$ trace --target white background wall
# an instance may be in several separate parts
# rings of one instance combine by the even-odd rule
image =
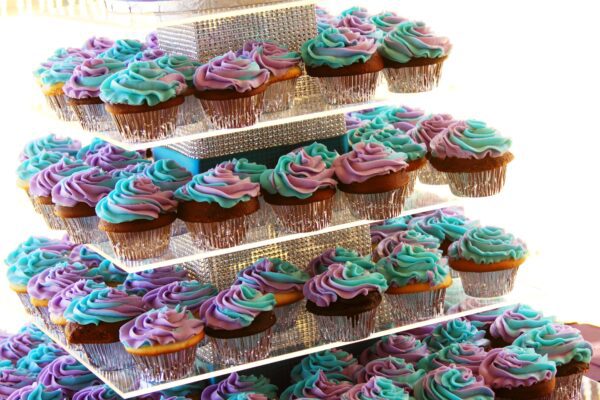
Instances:
[[[343,5],[366,4],[374,12],[386,9],[394,10],[404,16],[425,21],[437,32],[451,38],[454,48],[446,63],[441,87],[431,93],[402,96],[401,104],[421,107],[429,112],[450,112],[458,118],[474,118],[483,119],[513,138],[516,159],[510,166],[508,183],[503,194],[495,198],[465,202],[468,214],[487,223],[500,225],[526,239],[535,257],[521,269],[522,276],[543,289],[549,295],[540,299],[545,309],[565,320],[600,323],[598,287],[600,283],[598,193],[599,151],[598,94],[600,88],[598,46],[600,35],[594,1],[542,1],[418,0],[392,1],[372,0],[351,2]],[[61,46],[80,46],[89,35],[143,37],[145,32],[129,33],[103,27],[64,21],[53,21],[30,17],[0,20],[0,136],[1,140],[0,175],[0,253],[2,257],[30,234],[46,234],[46,229],[24,195],[16,189],[14,171],[20,149],[29,139],[51,132],[48,122],[35,116],[40,97],[31,77],[31,70],[55,48]],[[14,330],[23,323],[18,302],[6,285],[4,267],[0,267],[0,328]],[[340,1],[328,2],[333,9],[343,9]]]

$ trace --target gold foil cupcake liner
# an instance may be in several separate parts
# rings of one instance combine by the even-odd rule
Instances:
[[[264,93],[264,112],[268,113],[284,111],[290,109],[293,105],[297,80],[297,78],[274,82],[268,86]]]
[[[72,121],[76,120],[76,117],[68,104],[66,95],[53,95],[55,96],[44,95],[45,98],[48,105],[56,114],[59,119],[66,121]]]
[[[215,100],[199,99],[210,127],[217,129],[240,128],[252,125],[258,122],[263,113],[264,107],[264,92],[252,96],[222,100]]]
[[[417,322],[437,317],[443,314],[444,310],[444,303],[446,292],[446,288],[433,290],[422,292],[399,294],[384,294],[389,304],[390,316],[396,325],[411,323]]]
[[[379,78],[379,72],[355,75],[327,77],[320,77],[316,78],[323,99],[326,103],[335,105],[368,102],[374,97],[376,91]]]
[[[197,344],[176,352],[147,356],[131,354],[131,356],[138,370],[142,371],[143,380],[150,383],[156,384],[185,378],[195,373],[194,364],[196,360],[196,356]]]
[[[443,185],[448,184],[448,178],[444,172],[438,171],[428,162],[423,166],[425,167],[418,170],[418,178],[421,183],[429,185]]]
[[[315,323],[322,339],[326,342],[347,341],[352,341],[362,339],[367,337],[374,331],[376,323],[377,308],[351,316],[325,316],[313,314],[315,318]]]
[[[581,392],[583,376],[583,372],[574,374],[560,377],[556,377],[556,383],[555,388],[550,399],[553,400],[577,400],[581,399]]]
[[[178,105],[163,109],[132,113],[114,114],[109,112],[123,140],[129,142],[152,141],[167,138],[175,132],[177,125]]]
[[[108,238],[112,246],[114,251],[118,257],[128,260],[138,260],[159,257],[168,251],[171,233],[171,224],[151,230],[130,232],[106,232]]]
[[[192,240],[196,246],[203,249],[219,248],[227,248],[236,246],[244,242],[248,228],[249,216],[241,216],[243,217],[233,218],[222,221],[208,223],[198,222],[186,222],[186,226],[192,237]]]
[[[106,233],[98,229],[99,218],[96,216],[88,216],[90,217],[68,218],[62,218],[62,224],[66,230],[69,236],[69,238],[72,242],[80,244],[93,243],[100,243],[106,241],[107,239]]]
[[[412,93],[429,91],[437,87],[441,76],[443,62],[433,64],[420,66],[397,68],[385,68],[383,72],[388,84],[389,91],[395,93]]]
[[[402,187],[388,192],[365,194],[344,193],[348,203],[348,207],[353,216],[359,219],[376,220],[388,219],[399,216],[402,212],[406,197],[407,186]]]
[[[115,124],[106,110],[103,103],[99,104],[83,104],[79,105],[71,104],[70,105],[74,115],[81,125],[84,130],[91,131],[111,131],[115,129]]]
[[[331,223],[333,215],[333,196],[330,198],[305,204],[297,205],[270,205],[277,218],[278,224],[282,230],[292,233],[299,233],[315,231],[328,227]]]
[[[267,358],[270,354],[271,342],[271,328],[253,335],[236,338],[230,338],[224,339],[220,338],[208,337],[212,345],[214,358],[220,364],[230,366],[253,362]]]
[[[95,343],[81,344],[81,350],[86,356],[90,364],[101,371],[115,371],[130,368],[134,365],[133,359],[120,342],[116,342],[112,343]]]
[[[465,294],[471,297],[484,298],[500,297],[508,294],[513,290],[518,268],[512,268],[507,270],[484,272],[470,272],[458,271]]]
[[[506,179],[506,165],[495,169],[477,172],[452,173],[448,172],[446,174],[448,178],[451,191],[454,195],[461,197],[485,197],[497,194],[502,190]]]

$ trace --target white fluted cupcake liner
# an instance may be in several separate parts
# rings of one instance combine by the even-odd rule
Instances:
[[[111,131],[115,129],[114,123],[111,117],[106,110],[103,103],[97,104],[82,104],[80,105],[70,104],[73,113],[83,129],[89,131]]]
[[[216,129],[241,128],[255,124],[260,118],[264,110],[264,92],[253,96],[223,100],[214,100],[200,99],[201,104],[210,126]]]
[[[76,120],[76,117],[68,104],[66,95],[63,94],[61,95],[50,96],[46,95],[44,96],[48,105],[56,114],[59,119],[66,121],[72,121]]]
[[[189,95],[184,97],[184,102],[179,106],[177,116],[177,125],[180,126],[198,123],[205,119],[205,115],[199,100],[193,95]]]
[[[443,185],[448,184],[448,177],[444,172],[438,171],[428,162],[427,162],[424,167],[418,170],[418,178],[421,183],[431,185]]]
[[[49,228],[55,230],[60,230],[65,228],[62,222],[62,219],[55,215],[54,210],[54,204],[43,204],[38,202],[34,200],[33,203],[36,210],[43,218],[45,222]]]
[[[98,229],[99,218],[96,216],[88,216],[90,217],[68,218],[61,218],[62,224],[66,230],[69,236],[69,238],[72,242],[80,244],[91,243],[100,243],[106,241],[107,239],[106,233]]]
[[[296,322],[302,310],[305,306],[305,301],[299,300],[294,303],[274,308],[274,312],[276,317],[276,323],[272,329],[276,333],[285,331],[295,327]]]
[[[231,366],[257,361],[267,358],[270,354],[271,342],[271,328],[262,332],[244,337],[223,339],[220,338],[208,337],[213,347],[213,353],[216,361],[221,364]]]
[[[157,140],[166,138],[170,136],[174,133],[177,126],[178,105],[162,109],[133,113],[114,114],[109,112],[109,113],[118,131],[124,140],[132,142]]]
[[[368,337],[374,331],[375,327],[377,311],[377,307],[371,310],[351,316],[325,316],[313,314],[315,318],[316,324],[322,339],[327,342],[344,341],[353,341]]]
[[[556,385],[554,390],[552,394],[551,400],[579,400],[581,397],[581,390],[582,384],[583,372],[581,373],[573,374],[568,376],[556,377]]]
[[[395,93],[412,93],[429,91],[437,87],[441,76],[443,62],[428,65],[398,68],[385,68],[383,72],[388,84],[389,91]]]
[[[36,307],[31,304],[30,299],[28,293],[17,293],[17,295],[23,306],[28,314],[34,316],[38,313]]]
[[[171,224],[151,230],[130,232],[106,232],[108,238],[115,252],[119,257],[130,260],[136,260],[159,257],[167,251],[169,246],[171,233]]]
[[[448,178],[451,191],[454,195],[461,197],[483,197],[495,195],[500,192],[504,185],[506,177],[506,165],[495,169],[477,172],[452,173],[448,171],[446,174]]]
[[[389,301],[390,309],[390,316],[396,325],[421,321],[436,317],[443,314],[446,289],[441,289],[433,290],[422,292],[399,294],[386,294],[385,297]]]
[[[378,193],[364,194],[344,193],[347,200],[349,209],[353,216],[359,219],[378,220],[391,218],[399,216],[402,212],[406,196],[407,186],[387,192]]]
[[[518,270],[518,268],[512,268],[507,270],[484,272],[468,272],[458,271],[465,294],[471,297],[486,298],[503,296],[509,293],[513,290],[514,284]]]
[[[376,90],[379,77],[379,72],[375,72],[356,75],[327,77],[318,77],[317,82],[322,96],[325,102],[329,104],[348,104],[366,102],[371,100],[374,96]]]
[[[268,113],[289,110],[292,106],[294,101],[297,78],[274,82],[268,86],[264,93],[264,103],[265,105],[264,112]]]
[[[81,350],[87,357],[90,364],[102,371],[115,371],[130,368],[134,365],[133,359],[129,353],[127,353],[123,345],[119,342],[112,343],[106,343],[84,344],[81,345]]]
[[[272,209],[276,216],[279,224],[283,230],[293,233],[298,233],[316,231],[328,227],[331,223],[333,212],[333,195],[331,198],[300,205],[275,205],[271,204]]]
[[[194,365],[196,358],[196,354],[197,346],[195,345],[176,352],[162,354],[149,356],[145,356],[133,354],[131,356],[138,369],[142,371],[142,375],[145,381],[152,383],[157,383],[181,379],[189,376],[194,373]]]
[[[236,218],[232,218],[227,220],[209,223],[197,222],[186,222],[186,226],[192,237],[193,242],[200,248],[227,248],[236,246],[240,244],[245,240],[248,227],[248,215]]]

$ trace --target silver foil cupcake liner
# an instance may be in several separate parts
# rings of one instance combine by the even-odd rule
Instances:
[[[263,113],[264,107],[264,92],[252,96],[223,100],[213,100],[199,99],[210,127],[217,129],[240,128],[249,126],[255,124],[259,120]]]
[[[429,65],[409,67],[399,68],[385,68],[383,72],[388,84],[389,91],[395,93],[411,93],[429,91],[437,87],[441,76],[443,62]]]
[[[499,297],[508,294],[513,290],[514,284],[518,270],[518,268],[512,268],[507,270],[484,272],[468,272],[458,271],[465,294],[471,297],[484,298]]]
[[[360,219],[379,220],[391,218],[399,216],[403,209],[406,197],[407,185],[398,189],[386,192],[378,193],[364,194],[344,193],[348,203],[348,207],[353,216]]]
[[[402,294],[386,294],[385,296],[389,303],[391,317],[395,324],[409,323],[421,321],[436,317],[442,315],[444,310],[444,303],[446,292],[446,288],[433,290],[423,292],[410,293]]]
[[[22,304],[25,309],[25,310],[29,315],[36,316],[37,312],[37,308],[31,304],[30,299],[28,293],[17,293],[17,295]]]
[[[205,116],[199,100],[193,95],[189,95],[185,97],[184,101],[179,107],[177,115],[177,125],[180,126],[199,123],[205,119]]]
[[[52,96],[44,95],[46,101],[49,106],[56,114],[59,119],[66,121],[72,121],[76,120],[76,116],[74,115],[73,111],[68,104],[66,95],[60,95]]]
[[[581,397],[581,392],[583,373],[576,373],[578,374],[567,375],[569,376],[556,377],[556,385],[554,390],[552,394],[551,400],[579,400]]]
[[[379,72],[375,72],[356,75],[328,77],[318,77],[317,82],[323,99],[326,103],[335,105],[338,104],[347,104],[360,103],[369,101],[374,97],[379,78]]]
[[[419,170],[409,171],[408,174],[409,180],[404,193],[405,198],[410,197],[414,192],[414,191]]]
[[[506,166],[495,169],[477,172],[454,173],[446,172],[448,178],[451,191],[454,195],[462,197],[483,197],[495,195],[500,192],[504,185],[506,177]]]
[[[272,329],[274,333],[279,333],[291,329],[295,326],[297,320],[305,305],[304,301],[300,300],[294,303],[274,308],[274,312],[276,317],[276,323]]]
[[[65,229],[61,218],[55,215],[54,210],[54,204],[43,204],[34,201],[34,205],[39,214],[41,214],[44,220],[49,228],[55,230],[60,230]]]
[[[136,260],[159,257],[167,251],[169,246],[171,233],[171,224],[151,230],[131,232],[106,232],[108,238],[116,254],[121,258],[129,260]]]
[[[164,109],[147,111],[137,113],[115,114],[109,113],[113,120],[119,133],[124,141],[130,142],[151,141],[167,138],[175,132],[177,125],[178,105]]]
[[[134,365],[133,358],[126,351],[121,342],[116,342],[112,343],[94,343],[82,344],[81,347],[82,352],[86,355],[90,364],[102,371],[115,371],[130,368]]]
[[[266,358],[270,355],[271,341],[271,328],[262,332],[244,337],[223,339],[220,338],[208,337],[213,347],[213,352],[214,358],[221,364],[229,366],[242,364],[261,360]]]
[[[333,195],[331,198],[300,205],[275,205],[271,204],[271,207],[276,216],[281,229],[287,232],[294,233],[298,233],[316,231],[328,227],[331,223],[333,215]]]
[[[177,219],[172,223],[171,228],[171,235],[172,237],[182,235],[188,233],[188,229],[185,222],[179,219]]]
[[[33,306],[35,307],[34,316],[39,319],[43,326],[48,330],[53,330],[54,325],[51,320],[49,310],[47,306]]]
[[[367,337],[374,331],[376,323],[377,307],[371,310],[351,316],[324,316],[313,314],[315,318],[315,322],[321,338],[326,342],[347,341],[352,341],[362,339]]]
[[[62,224],[66,230],[69,236],[69,238],[72,242],[80,244],[91,243],[100,243],[107,240],[107,234],[98,229],[99,218],[96,216],[88,216],[90,217],[68,218],[61,218]]]
[[[276,82],[268,86],[264,93],[264,112],[268,113],[289,110],[293,105],[297,80],[297,78],[291,79]]]
[[[197,344],[176,352],[147,356],[131,354],[131,356],[138,369],[142,371],[142,375],[144,380],[150,383],[157,383],[181,379],[189,376],[194,373],[194,365],[196,358]]]
[[[80,123],[83,129],[89,131],[114,131],[115,126],[111,117],[106,110],[103,103],[98,104],[84,104],[78,105],[70,104],[73,113]]]
[[[418,178],[421,183],[431,185],[444,185],[448,184],[448,177],[444,172],[438,171],[428,162],[427,162],[424,167],[418,170]]]
[[[459,272],[451,268],[449,268],[450,273],[452,278],[455,279],[461,278],[460,277]]]
[[[233,218],[222,221],[208,223],[198,222],[186,222],[186,226],[192,237],[194,244],[201,248],[227,248],[236,246],[240,244],[245,240],[248,227],[249,216],[241,216],[243,217]]]

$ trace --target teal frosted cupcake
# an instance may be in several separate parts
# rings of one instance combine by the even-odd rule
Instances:
[[[29,194],[30,181],[33,176],[42,170],[60,161],[65,155],[55,152],[40,151],[41,152],[21,162],[16,171],[17,177],[17,186],[24,191],[30,199],[35,210],[38,211],[33,199]]]
[[[448,321],[435,327],[429,336],[423,340],[431,351],[440,351],[445,347],[455,343],[472,343],[480,347],[489,348],[490,341],[485,338],[486,334],[485,331],[479,330],[468,321],[468,320],[460,318]]]
[[[342,400],[409,400],[409,393],[402,388],[396,385],[392,380],[382,377],[374,376],[365,383],[361,383],[356,385],[348,391],[342,396]]]
[[[279,399],[282,400],[292,400],[306,398],[311,398],[335,400],[340,400],[342,395],[354,386],[349,381],[338,381],[327,377],[323,370],[319,370],[315,373],[307,378],[293,384],[283,391]]]
[[[404,389],[411,394],[414,387],[425,376],[426,371],[422,369],[417,369],[410,363],[401,358],[389,356],[372,360],[367,363],[357,375],[357,383],[365,383],[374,377],[383,377],[391,380],[396,385]]]
[[[342,247],[336,247],[334,248],[328,249],[318,256],[314,258],[309,262],[308,268],[310,275],[318,275],[328,270],[329,266],[338,263],[343,264],[350,262],[359,266],[369,271],[374,271],[376,267],[375,263],[371,260],[370,256],[361,256],[356,251]]]
[[[405,244],[415,246],[420,246],[430,250],[438,250],[440,246],[440,241],[434,236],[427,234],[421,233],[413,229],[408,228],[399,231],[382,239],[373,250],[373,260],[377,261],[391,255],[396,249]],[[402,227],[402,222],[398,222],[398,226]]]
[[[553,322],[552,318],[546,317],[539,311],[532,309],[529,305],[518,304],[513,307],[505,311],[499,316],[494,321],[489,327],[488,336],[492,342],[492,346],[497,348],[511,345],[518,337],[532,329],[540,328]]]
[[[420,381],[415,385],[414,394],[416,400],[491,400],[495,399],[494,391],[486,384],[481,376],[476,375],[469,369],[458,366],[443,366],[430,372]]]
[[[290,378],[293,383],[309,379],[321,370],[329,380],[334,380],[339,382],[346,381],[354,383],[357,372],[361,370],[361,366],[356,358],[351,354],[341,349],[333,348],[334,349],[319,351],[311,354],[305,357],[296,365],[291,370]]]

